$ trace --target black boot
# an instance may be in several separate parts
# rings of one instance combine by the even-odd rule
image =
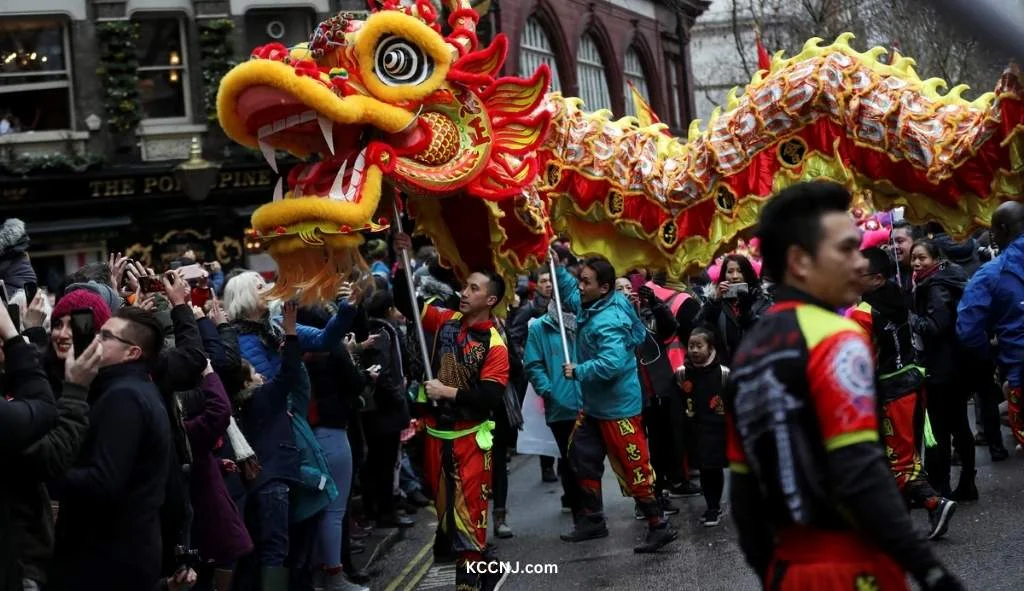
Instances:
[[[573,543],[607,537],[609,534],[606,523],[602,517],[595,518],[592,516],[582,516],[577,519],[573,531],[560,535],[560,539],[564,541]]]
[[[677,539],[679,533],[665,520],[661,524],[649,528],[647,535],[644,542],[634,548],[634,553],[653,553],[668,544]]]
[[[970,471],[962,471],[956,488],[952,493],[950,498],[955,501],[959,502],[970,501],[976,501],[980,498],[975,482],[976,470]]]

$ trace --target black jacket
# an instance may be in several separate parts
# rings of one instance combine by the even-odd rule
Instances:
[[[36,275],[29,258],[28,251],[30,241],[23,222],[15,217],[7,220],[0,227],[0,277],[12,292],[23,287],[26,282],[36,282]]]
[[[364,351],[360,354],[361,365],[366,368],[378,363],[381,367],[380,373],[373,388],[373,409],[363,415],[363,424],[367,432],[379,435],[390,433],[398,433],[409,425],[410,415],[403,365],[402,352],[403,348],[401,336],[396,328],[389,322],[371,317],[370,322],[371,334],[377,334],[378,338],[374,347]]]
[[[62,590],[98,588],[129,591],[151,588],[159,578],[162,552],[160,513],[164,500],[171,459],[170,423],[159,391],[143,362],[130,362],[102,368],[89,390],[93,401],[89,413],[90,426],[79,459],[58,485],[61,503],[56,532],[55,566],[52,571],[52,589]]]
[[[55,424],[57,410],[49,384],[32,348],[19,337],[4,343],[6,374],[4,392],[11,400],[0,400],[0,467],[7,476],[0,482],[0,590],[21,590],[22,570],[19,563],[21,541],[15,526],[17,515],[21,513],[22,489],[31,482],[31,477],[17,470],[23,450],[48,432]]]
[[[741,293],[736,303],[736,310],[730,303],[720,298],[709,297],[703,307],[701,324],[711,330],[715,335],[715,347],[721,365],[730,366],[733,356],[739,347],[744,335],[767,310],[772,303],[760,288],[754,288],[748,293]],[[711,289],[717,289],[717,285],[711,284]]]
[[[914,306],[916,314],[911,325],[923,341],[923,362],[927,372],[926,383],[931,384],[950,384],[961,377],[964,358],[956,333],[957,307],[967,281],[966,273],[957,264],[943,261],[939,270],[916,285],[914,292]]]

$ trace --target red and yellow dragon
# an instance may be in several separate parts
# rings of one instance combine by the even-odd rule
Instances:
[[[999,202],[1024,195],[1024,78],[1015,68],[1004,73],[995,91],[968,102],[960,86],[940,95],[941,79],[920,80],[911,59],[896,55],[890,65],[880,61],[885,49],[856,53],[845,34],[828,46],[813,38],[791,59],[776,55],[769,72],[760,71],[742,93],[731,92],[724,112],[715,111],[705,131],[694,121],[685,142],[667,135],[665,126],[650,117],[613,119],[608,111],[585,112],[580,100],[547,92],[550,73],[544,66],[528,79],[500,76],[509,45],[502,34],[482,48],[474,32],[479,17],[466,0],[446,0],[448,34],[430,1],[371,0],[371,12],[364,21],[344,12],[319,25],[310,42],[287,48],[277,43],[261,47],[222,79],[217,112],[224,131],[236,142],[262,150],[276,171],[275,150],[285,151],[307,160],[287,173],[287,193],[279,186],[272,201],[255,212],[251,223],[279,265],[278,297],[302,291],[304,299],[330,298],[349,268],[363,263],[357,254],[363,233],[387,228],[395,192],[406,194],[418,231],[431,237],[444,261],[461,275],[486,266],[510,276],[541,262],[555,233],[567,235],[577,253],[600,253],[621,269],[639,266],[664,269],[675,277],[706,265],[755,223],[763,202],[780,188],[805,180],[831,178],[867,195],[879,210],[902,205],[911,221],[938,220],[956,235],[986,224]]]

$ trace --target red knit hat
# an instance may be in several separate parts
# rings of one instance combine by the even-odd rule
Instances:
[[[51,324],[56,325],[54,321],[71,314],[72,311],[79,309],[88,309],[92,311],[95,329],[99,330],[112,315],[108,306],[102,297],[94,292],[87,289],[76,289],[62,296],[53,309],[51,316]]]

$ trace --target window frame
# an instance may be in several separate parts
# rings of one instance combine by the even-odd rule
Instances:
[[[131,15],[131,21],[137,23],[144,20],[149,21],[176,21],[178,24],[181,53],[179,66],[145,66],[140,63],[137,69],[137,73],[150,72],[164,72],[179,71],[183,90],[184,116],[162,117],[143,117],[139,123],[139,128],[187,124],[191,124],[193,120],[192,95],[189,60],[188,35],[187,31],[188,21],[183,15],[154,14],[138,11]],[[140,110],[142,102],[140,98]]]
[[[523,64],[525,54],[536,56],[550,57],[550,63],[543,59],[538,59],[538,63],[546,63],[551,71],[551,80],[548,92],[562,92],[561,75],[558,66],[558,61],[551,35],[540,19],[536,14],[532,14],[527,19],[520,34],[519,51],[517,62],[517,76],[527,78],[533,75],[534,71],[524,71]],[[531,23],[535,23],[537,28],[547,42],[546,54],[545,48],[525,43],[526,33],[531,28]]]
[[[628,47],[623,57],[623,76],[624,110],[626,116],[637,116],[633,103],[632,96],[629,86],[629,82],[633,81],[637,89],[653,110],[653,105],[651,101],[651,87],[645,66],[645,61],[642,54],[638,49],[637,45],[633,44]],[[635,72],[629,70],[629,58],[631,54],[636,57],[636,63],[639,69]],[[638,82],[642,83],[642,86],[636,83]]]
[[[600,41],[594,33],[586,32],[580,39],[576,59],[576,72],[580,98],[584,101],[584,105],[588,111],[603,109],[614,111],[614,105],[608,78],[608,67],[601,52]],[[591,68],[600,73],[600,78],[604,84],[605,96],[601,98],[607,98],[607,103],[599,106],[596,101],[588,101],[584,87],[585,78],[582,74],[581,67]],[[582,58],[584,43],[589,41],[593,46],[598,62],[590,61],[592,60]]]
[[[681,83],[681,74],[682,60],[680,54],[669,53],[665,53],[665,57],[666,67],[668,71],[668,88],[669,116],[672,127],[681,128],[682,124],[682,106],[680,94],[682,86]]]
[[[47,76],[63,73],[66,80],[33,83],[29,82],[12,85],[0,85],[0,94],[4,94],[37,90],[51,90],[57,88],[67,88],[67,93],[69,120],[69,127],[65,129],[33,130],[9,133],[10,136],[31,133],[75,131],[77,120],[73,78],[73,69],[71,61],[70,24],[66,17],[59,15],[42,15],[12,15],[8,17],[13,21],[29,18],[37,20],[51,20],[60,25],[62,36],[62,46],[64,65],[64,69],[56,72],[44,72],[0,74],[0,78],[6,77]]]

